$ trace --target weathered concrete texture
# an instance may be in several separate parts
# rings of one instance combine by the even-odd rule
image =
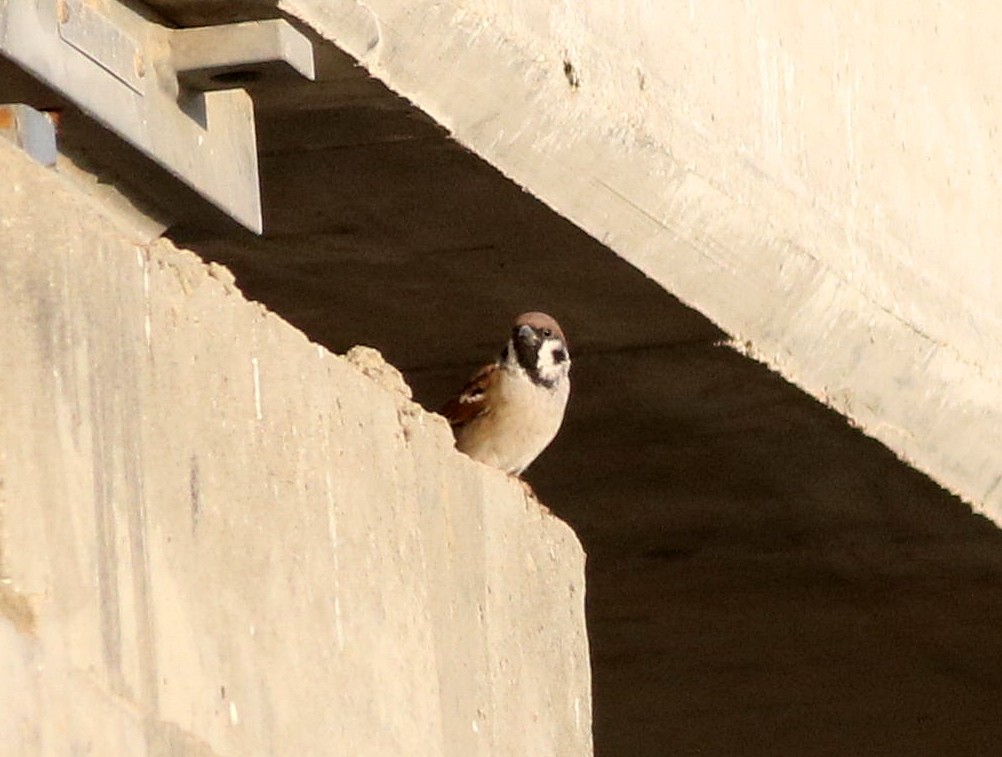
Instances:
[[[734,3],[519,2],[447,3],[429,0],[280,0],[279,7],[307,21],[450,130],[461,141],[735,336],[737,342],[997,520],[1002,518],[1002,313],[997,292],[1002,263],[995,251],[1002,228],[1002,140],[996,41],[1002,14],[995,6],[843,4],[821,9],[768,0]]]
[[[228,273],[164,242],[137,248],[67,182],[0,142],[0,369],[0,730],[4,755],[106,755],[590,755],[589,667],[583,615],[583,554],[570,528],[541,510],[516,481],[454,453],[445,421],[426,413],[399,392],[390,369],[363,352],[354,365],[323,350],[233,289]]]

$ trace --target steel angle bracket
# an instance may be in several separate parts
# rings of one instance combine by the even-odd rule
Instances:
[[[284,20],[267,20],[188,29],[173,29],[149,20],[115,0],[0,0],[0,54],[52,87],[252,231],[262,232],[262,223],[253,104],[242,86],[282,68],[312,80],[315,76],[311,42]]]

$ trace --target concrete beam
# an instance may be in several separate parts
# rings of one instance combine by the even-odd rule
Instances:
[[[505,0],[470,5],[418,0],[280,0],[280,8],[305,21],[449,129],[462,142],[728,331],[742,349],[773,367],[997,521],[1002,521],[1002,309],[996,292],[1002,265],[995,248],[1002,233],[1002,136],[996,127],[1002,118],[994,39],[1002,27],[1002,12],[992,7],[886,5],[803,10],[771,0],[722,4],[679,2],[611,6],[602,0],[526,4]]]
[[[4,756],[120,755],[470,755],[591,753],[589,666],[584,619],[583,553],[572,531],[529,498],[519,482],[455,453],[447,424],[411,402],[397,373],[369,350],[338,358],[239,294],[228,272],[162,241],[136,245],[77,187],[0,140],[0,376],[0,727]]]

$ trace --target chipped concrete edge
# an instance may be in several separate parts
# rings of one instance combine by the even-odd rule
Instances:
[[[121,753],[121,742],[145,733],[147,754],[162,754],[178,748],[188,754],[247,753],[220,749],[220,732],[235,743],[245,736],[223,708],[217,720],[227,726],[221,732],[203,728],[217,713],[204,711],[190,697],[216,691],[206,681],[217,681],[239,663],[213,653],[217,642],[211,634],[198,637],[206,645],[207,655],[192,655],[184,633],[147,633],[125,639],[118,624],[137,628],[157,618],[155,628],[194,633],[191,614],[196,605],[201,629],[212,625],[217,604],[210,597],[201,606],[197,586],[200,567],[197,558],[172,562],[180,547],[197,552],[194,536],[173,520],[187,517],[185,508],[168,504],[176,493],[186,497],[188,482],[183,474],[177,477],[171,463],[164,463],[158,455],[143,453],[164,448],[158,440],[148,449],[146,435],[159,439],[173,433],[174,418],[157,415],[148,419],[128,397],[158,394],[170,404],[187,387],[201,396],[194,414],[183,415],[195,425],[218,392],[200,379],[212,374],[213,366],[227,365],[232,382],[223,399],[245,403],[250,379],[230,370],[256,349],[293,356],[312,365],[315,352],[330,366],[316,374],[344,379],[344,392],[357,392],[362,386],[368,399],[344,405],[348,418],[369,418],[374,430],[364,438],[354,436],[336,421],[350,451],[358,438],[355,455],[371,454],[377,467],[368,468],[373,473],[400,449],[399,438],[404,431],[394,428],[394,407],[402,424],[419,419],[412,456],[393,456],[402,463],[400,476],[417,481],[413,494],[429,507],[393,509],[393,496],[385,496],[389,478],[381,475],[367,475],[366,482],[377,481],[367,495],[375,510],[383,509],[377,520],[357,506],[341,511],[343,519],[361,518],[359,533],[376,532],[389,523],[399,534],[376,544],[390,561],[400,558],[400,538],[409,542],[419,530],[427,537],[436,557],[423,565],[429,576],[455,570],[461,590],[468,584],[471,566],[503,584],[530,576],[526,593],[510,592],[492,595],[488,587],[485,601],[493,604],[502,618],[525,618],[523,641],[532,658],[527,664],[535,666],[543,680],[566,674],[574,687],[545,694],[555,703],[531,736],[546,741],[557,731],[581,746],[574,754],[590,753],[590,707],[581,717],[568,716],[568,709],[573,701],[590,703],[586,637],[583,612],[584,553],[573,529],[553,516],[520,488],[520,482],[459,455],[452,447],[452,435],[444,418],[427,412],[407,398],[404,387],[396,384],[394,370],[374,351],[362,351],[375,378],[344,357],[333,354],[310,342],[302,332],[256,303],[243,300],[226,268],[205,264],[192,253],[176,248],[165,239],[143,246],[105,225],[101,203],[86,197],[70,182],[52,172],[44,172],[14,150],[9,152],[0,144],[0,161],[12,168],[11,195],[23,194],[11,206],[32,209],[31,198],[41,191],[52,203],[36,216],[32,211],[23,219],[8,217],[14,223],[4,224],[0,215],[0,228],[17,229],[10,263],[24,261],[27,265],[5,269],[25,279],[11,279],[12,284],[23,282],[47,291],[52,271],[63,271],[55,298],[65,305],[57,316],[73,326],[72,332],[63,329],[57,355],[46,355],[33,340],[48,336],[46,322],[40,325],[32,320],[30,287],[22,288],[10,303],[18,316],[25,314],[25,330],[14,330],[10,339],[26,338],[29,349],[20,374],[14,371],[24,386],[38,386],[37,376],[65,375],[67,378],[100,387],[99,405],[114,408],[110,415],[99,412],[88,416],[88,423],[115,423],[117,418],[128,416],[130,440],[105,438],[99,443],[130,448],[147,467],[141,474],[142,495],[151,498],[139,516],[124,498],[107,499],[108,487],[87,486],[79,501],[83,505],[74,526],[63,528],[52,528],[51,515],[65,485],[43,481],[45,467],[61,454],[68,456],[60,475],[73,477],[81,462],[86,469],[105,471],[101,456],[68,442],[69,435],[51,430],[72,425],[71,412],[39,413],[43,416],[30,444],[17,444],[13,433],[0,434],[0,454],[15,449],[26,464],[15,481],[20,492],[5,524],[0,523],[0,547],[14,547],[3,555],[10,558],[12,581],[0,583],[0,627],[7,632],[4,653],[27,688],[72,697],[71,707],[65,700],[48,700],[48,710],[54,717],[41,725],[42,739],[52,738],[45,754],[63,754],[56,731],[71,738],[86,731],[87,724],[106,724],[101,715],[113,710],[114,727],[104,729],[95,746],[98,752]],[[457,624],[438,611],[466,603],[468,609],[476,610],[477,596],[463,589],[462,594],[448,595],[453,584],[437,581],[434,591],[447,596],[434,602],[420,592],[406,594],[408,612],[432,613],[413,638],[398,641],[402,648],[419,648],[423,662],[392,672],[392,679],[425,680],[434,692],[445,686],[462,690],[469,671],[454,676],[457,666],[451,664],[439,676],[422,677],[422,666],[435,665],[437,652],[427,636],[433,624],[447,639]],[[541,644],[536,623],[527,610],[535,599],[552,598],[545,604],[553,613],[564,612],[563,604],[551,600],[562,596],[565,587],[550,576],[545,581],[536,580],[520,558],[522,548],[535,548],[554,562],[562,575],[572,576],[577,594],[569,617],[573,625],[561,631],[558,623],[548,634],[562,633],[566,649],[552,643]],[[82,576],[79,588],[66,581],[66,572],[51,573],[48,562],[62,556],[63,567],[79,556],[81,565],[99,558],[121,572],[120,579],[137,590],[117,604],[106,583],[118,581],[98,572],[96,577]],[[250,341],[219,344],[220,356],[192,374],[188,373],[186,356],[195,348],[184,336],[206,336],[209,346],[214,343],[206,327],[217,320],[223,330],[229,319]],[[290,451],[280,424],[276,429],[255,423],[253,407],[239,411],[257,429],[251,436],[295,468],[303,459],[332,459],[323,442],[303,446],[306,456]],[[482,654],[474,662],[483,679],[481,689],[490,702],[500,702],[498,719],[538,718],[538,713],[524,712],[523,700],[511,695],[503,681],[488,680],[498,669],[486,665]],[[76,360],[69,346],[107,338],[126,359],[125,363],[114,363],[114,375],[100,373],[102,369],[84,355],[75,380],[60,360]],[[127,382],[132,358],[143,361],[142,298],[153,299],[153,345],[159,348],[155,371],[147,364],[124,400],[116,377],[125,376]],[[473,624],[466,635],[477,650],[483,645],[493,657],[505,658],[507,639],[513,630],[503,624],[477,626],[476,611],[465,615]],[[259,559],[271,552],[271,531],[257,524],[249,509],[239,518],[228,520],[229,528],[239,527],[248,554],[255,553]],[[133,545],[139,539],[144,558],[116,560],[93,535],[114,519],[113,532]],[[455,536],[477,555],[476,549],[490,549],[474,565],[454,564],[455,558],[437,539]],[[441,707],[440,716],[453,718],[470,703],[452,695],[436,706],[434,697],[423,697],[425,709]],[[42,705],[38,696],[25,698],[23,709],[14,709],[11,723],[37,722],[37,716],[32,714]],[[103,672],[101,650],[155,644],[155,650],[136,655],[111,655],[108,670]],[[105,292],[104,309],[93,322],[79,315],[88,312],[87,298],[79,293]],[[343,417],[335,408],[328,415],[317,415],[312,405],[301,409],[316,427]],[[315,603],[316,616],[307,619],[323,627],[326,636],[334,634],[333,625],[317,619],[331,611],[332,602]],[[299,558],[271,562],[270,575],[299,570]],[[263,507],[271,490],[265,480],[251,487],[261,501],[244,502],[247,507]],[[78,391],[50,387],[59,404],[79,402]],[[303,528],[303,538],[318,545],[330,536],[323,528]],[[126,697],[113,684],[123,677],[145,683]],[[82,685],[107,696],[78,697],[74,675],[86,671]],[[232,613],[249,613],[238,592],[225,593]],[[484,734],[500,743],[519,739],[519,728]],[[346,540],[344,549],[359,549],[367,555],[374,545],[366,538]],[[219,456],[229,465],[239,464],[242,452],[229,456],[229,441],[222,439]],[[318,407],[326,401],[326,384],[315,380],[310,393]],[[255,662],[265,670],[283,655],[268,651]],[[96,622],[107,604],[109,613],[122,615],[106,627]],[[302,408],[304,399],[287,391],[282,392],[282,402]],[[34,522],[34,513],[39,507],[50,514],[50,521],[42,528]],[[195,728],[180,720],[182,714],[197,711],[202,719]],[[335,558],[323,548],[312,550],[318,566]],[[269,645],[251,630],[241,649],[246,653],[247,645]],[[351,592],[364,595],[373,591],[368,581],[355,582]],[[298,593],[263,593],[280,605]],[[51,396],[41,387],[33,399],[45,409]],[[154,733],[159,724],[178,723],[178,729],[170,733]],[[323,511],[286,513],[323,521]],[[50,455],[32,454],[42,436]],[[86,505],[87,496],[106,497],[100,507]],[[244,469],[247,478],[270,475],[261,469]],[[345,483],[341,495],[365,496]],[[282,412],[267,414],[270,423],[290,417]],[[195,579],[195,590],[181,593],[182,583]],[[55,213],[58,221],[52,226],[38,220]],[[434,727],[422,726],[437,741],[443,737]],[[354,476],[367,469],[368,457],[361,467],[351,467]],[[229,475],[218,479],[221,486],[240,477]],[[469,520],[477,526],[465,532],[458,529]],[[81,277],[64,276],[70,268],[84,273]],[[373,734],[362,733],[357,737],[369,745]],[[510,533],[525,533],[530,539],[511,539]],[[128,322],[120,321],[125,312],[139,317]],[[379,634],[392,634],[386,624],[379,624]],[[178,698],[176,687],[194,687]],[[127,476],[125,468],[115,467],[114,476]],[[413,713],[402,712],[401,721],[411,722]],[[269,727],[267,717],[255,721],[261,728]],[[24,403],[23,413],[33,413],[32,403]],[[119,321],[127,337],[114,333]],[[173,538],[152,538],[151,533],[173,535]],[[247,427],[240,423],[234,434],[245,433]],[[66,548],[70,538],[80,554]],[[357,658],[338,663],[347,669]],[[243,722],[252,720],[246,710],[241,711]],[[30,734],[21,747],[39,738]],[[377,606],[385,599],[380,595],[372,599]],[[422,530],[429,517],[437,522]],[[228,625],[233,620],[227,613],[222,620]],[[310,488],[309,496],[317,497],[317,488]],[[293,653],[294,662],[307,658]],[[214,426],[224,436],[226,426]],[[241,496],[231,488],[226,496]],[[193,665],[197,672],[193,679],[189,674]],[[43,671],[33,661],[46,663]],[[35,494],[46,501],[32,502]],[[65,255],[60,255],[61,244],[66,246]],[[246,693],[244,701],[256,701]],[[155,579],[157,591],[149,590]],[[64,670],[72,674],[65,682]],[[180,312],[171,303],[181,303]]]

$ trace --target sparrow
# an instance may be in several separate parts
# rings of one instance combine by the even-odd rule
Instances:
[[[566,338],[555,319],[542,312],[526,312],[515,319],[507,342],[496,361],[481,368],[457,395],[448,401],[441,410],[453,429],[457,449],[476,460],[493,466],[519,477],[554,439],[562,423],[570,391],[570,358]]]

